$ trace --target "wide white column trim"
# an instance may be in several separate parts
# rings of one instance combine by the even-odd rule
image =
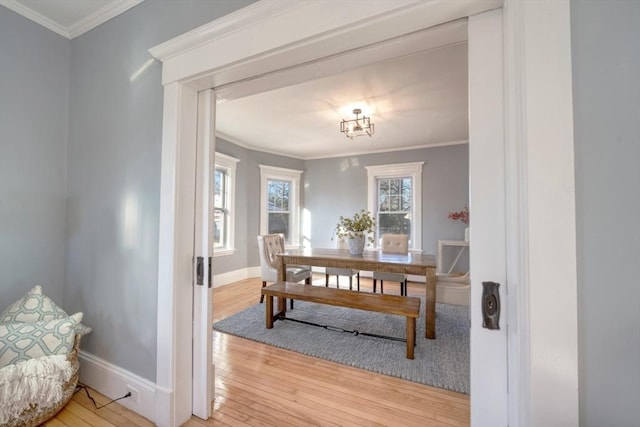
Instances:
[[[549,425],[578,426],[577,272],[576,265],[575,196],[570,16],[569,0],[543,1],[506,0],[505,5],[505,32],[507,128],[508,214],[508,274],[511,285],[509,290],[510,314],[517,322],[512,322],[509,333],[510,393],[510,425],[528,426]]]
[[[197,115],[197,92],[177,82],[165,86],[164,92],[163,129],[161,168],[159,248],[156,383],[158,388],[155,421],[160,426],[179,426],[191,417],[192,353],[192,316],[193,290],[192,283],[195,178],[196,131]]]

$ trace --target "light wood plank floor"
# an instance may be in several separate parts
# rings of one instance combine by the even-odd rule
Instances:
[[[469,396],[357,369],[220,333],[214,331],[215,395],[213,418],[207,421],[193,417],[184,425],[188,427],[215,426],[469,426]],[[68,406],[46,426],[152,426],[150,422],[116,403],[97,411],[83,392],[78,392]],[[214,321],[227,317],[257,302],[261,283],[259,279],[248,279],[214,289]],[[408,295],[423,295],[424,285],[409,282]],[[399,294],[399,286],[393,283],[385,283],[385,293]],[[364,278],[360,280],[362,290],[371,290],[372,281]],[[109,400],[95,392],[91,392],[100,406]],[[324,284],[324,275],[314,276],[315,285]],[[341,277],[341,288],[348,287],[348,280]],[[330,282],[335,286],[335,276]]]

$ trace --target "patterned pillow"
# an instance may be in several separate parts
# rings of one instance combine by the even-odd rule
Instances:
[[[0,368],[21,361],[44,356],[67,354],[72,350],[75,338],[75,328],[82,319],[83,313],[77,313],[69,317],[51,320],[45,320],[29,323],[12,323],[0,324]]]
[[[0,323],[32,322],[58,319],[70,317],[65,311],[56,305],[54,301],[47,296],[43,294],[41,286],[36,286],[25,295],[6,309],[0,315]],[[84,336],[92,331],[91,328],[79,323],[75,332]]]

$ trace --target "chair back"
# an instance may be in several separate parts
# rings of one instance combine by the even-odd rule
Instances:
[[[284,252],[284,240],[282,234],[270,234],[266,235],[257,235],[262,270],[269,269],[267,270],[277,269],[277,254]]]
[[[382,237],[381,249],[382,253],[408,254],[408,235],[394,234],[383,234]]]

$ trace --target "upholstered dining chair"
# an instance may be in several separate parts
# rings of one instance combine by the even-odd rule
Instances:
[[[277,254],[284,252],[284,237],[280,234],[257,235],[261,267],[262,288],[266,286],[268,282],[274,283],[278,281],[278,273]],[[288,266],[286,273],[286,280],[290,282],[299,282],[304,280],[306,284],[311,284],[312,272],[310,266]],[[260,296],[260,303],[263,303],[264,295]],[[292,299],[291,304],[294,304]]]
[[[398,254],[408,254],[408,235],[392,234],[384,234],[381,238],[381,253]],[[377,280],[380,280],[380,292],[383,293],[383,286],[384,280],[399,282],[400,284],[400,294],[406,296],[407,292],[407,275],[402,273],[378,272],[373,272],[373,292],[376,293]]]
[[[325,270],[325,287],[329,287],[329,276],[336,276],[336,285],[339,289],[339,276],[345,276],[349,277],[349,289],[352,290],[353,286],[353,275],[357,276],[357,290],[360,291],[360,271],[355,269],[343,268],[327,267]],[[339,249],[348,249],[348,242],[343,238],[336,237],[337,241],[336,247]]]

